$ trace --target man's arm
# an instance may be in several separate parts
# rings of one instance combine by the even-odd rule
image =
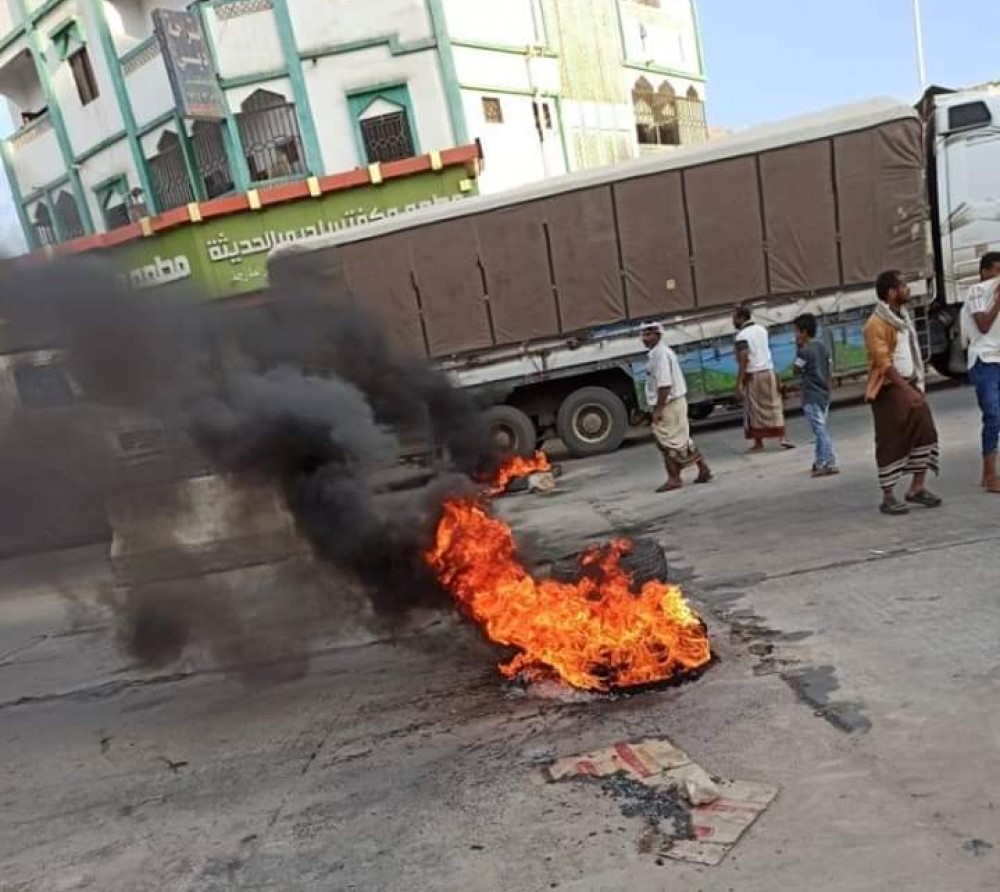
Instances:
[[[749,361],[749,346],[744,342],[736,342],[735,347],[735,354],[738,364],[737,387],[737,395],[741,396],[744,391],[746,382],[748,361]]]
[[[985,312],[973,312],[973,318],[980,333],[985,334],[989,332],[1000,314],[1000,287],[993,285],[993,298],[989,307]]]
[[[671,390],[671,386],[659,386],[657,393],[657,402],[652,415],[654,423],[659,423],[662,419],[663,413],[668,402]]]
[[[657,397],[656,404],[653,408],[652,418],[654,423],[659,423],[662,418],[663,412],[668,401],[670,392],[673,384],[670,367],[664,356],[660,355],[654,365],[652,371],[654,375],[657,389]]]

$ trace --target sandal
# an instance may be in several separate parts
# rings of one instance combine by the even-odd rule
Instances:
[[[942,505],[943,500],[927,490],[923,490],[915,494],[908,494],[905,496],[906,502],[928,508],[936,508]]]
[[[910,514],[910,509],[906,504],[898,502],[888,503],[883,502],[879,509],[882,514],[890,516],[900,516]]]
[[[674,483],[669,481],[662,485],[655,490],[655,492],[660,494],[679,490],[683,487],[681,483]]]
[[[841,473],[838,467],[829,467],[827,468],[814,468],[811,475],[814,478],[821,478],[825,477],[836,476]]]

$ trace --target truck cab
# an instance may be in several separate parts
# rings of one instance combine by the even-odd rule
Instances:
[[[932,88],[923,99],[922,108],[927,126],[928,183],[934,214],[936,311],[932,334],[932,362],[939,373],[952,376],[964,374],[966,369],[964,352],[959,337],[959,314],[968,288],[979,280],[979,259],[985,252],[1000,250],[1000,83],[952,93]]]

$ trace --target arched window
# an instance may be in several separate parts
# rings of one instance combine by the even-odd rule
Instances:
[[[654,90],[650,82],[644,77],[639,77],[632,90],[633,106],[636,123],[637,140],[641,146],[680,145],[676,92],[668,82],[664,82],[658,90]]]
[[[196,121],[192,129],[192,144],[198,170],[204,184],[206,198],[210,199],[234,190],[234,185],[225,142],[226,137],[221,123],[217,121]]]
[[[162,211],[188,204],[194,200],[193,190],[189,179],[179,135],[168,129],[163,132],[157,143],[157,154],[149,160],[149,167],[152,175],[158,210]]]
[[[302,174],[306,173],[299,126],[295,105],[289,102],[281,94],[258,88],[241,105],[241,111],[237,116],[240,135],[250,171],[251,179],[256,182]]]
[[[677,100],[678,112],[678,121],[681,141],[684,145],[705,142],[708,137],[708,131],[704,103],[701,98],[696,87],[692,85],[687,90],[684,99]]]
[[[408,105],[408,96],[404,89],[371,96],[366,105],[359,105],[356,117],[366,158],[368,163],[389,162],[415,156],[415,145]]]
[[[656,122],[654,113],[655,93],[650,82],[641,76],[634,84],[632,92],[633,111],[636,123],[637,138],[640,145],[649,144],[653,141],[652,137]]]
[[[66,190],[59,190],[54,203],[55,216],[63,236],[66,240],[82,237],[85,231],[76,201],[72,194]]]
[[[33,222],[36,238],[39,244],[44,246],[57,244],[58,239],[48,205],[44,200],[39,202],[36,206],[33,218]]]

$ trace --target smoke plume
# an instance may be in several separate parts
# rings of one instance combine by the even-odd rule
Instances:
[[[33,486],[8,489],[3,515],[11,526],[35,505],[55,516],[70,514],[84,493],[127,505],[115,515],[121,523],[185,517],[192,488],[181,482],[202,474],[224,478],[232,513],[250,517],[275,496],[313,557],[306,562],[294,552],[261,558],[274,539],[262,533],[236,591],[204,553],[192,552],[168,522],[141,560],[123,561],[126,571],[112,604],[121,643],[138,661],[165,666],[197,647],[248,672],[278,658],[304,669],[311,636],[366,612],[392,625],[416,607],[440,607],[447,603],[420,557],[430,542],[442,500],[470,486],[468,476],[485,460],[487,441],[474,404],[426,362],[397,351],[354,294],[325,276],[305,254],[277,269],[265,299],[226,307],[176,287],[126,293],[108,267],[91,258],[67,260],[26,268],[10,265],[0,282],[0,308],[7,354],[54,349],[79,399],[73,407],[35,411],[4,397],[0,444],[4,473],[13,481],[27,473]],[[404,489],[395,478],[405,445],[432,441],[453,470]],[[120,453],[136,429],[158,432],[150,461],[125,461]]]

